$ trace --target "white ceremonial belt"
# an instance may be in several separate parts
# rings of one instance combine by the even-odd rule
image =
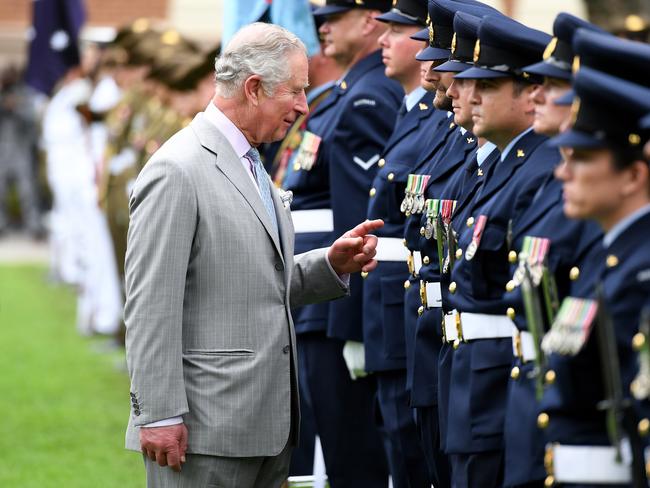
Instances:
[[[514,326],[512,339],[513,343],[513,355],[525,362],[533,361],[537,357],[535,345],[533,337],[531,333],[526,331],[521,331]]]
[[[331,232],[334,230],[333,221],[333,213],[331,209],[317,209],[313,210],[299,210],[291,212],[295,233],[327,232]]]
[[[459,337],[458,332],[460,324],[460,315],[455,309],[453,311],[446,313],[444,317],[444,337],[446,342],[452,343],[456,341]]]
[[[440,282],[425,282],[426,296],[426,308],[438,308],[442,307],[442,300],[441,287]]]
[[[420,251],[412,251],[414,252],[407,251],[407,264],[409,272],[413,277],[418,277],[420,270],[422,266],[422,259]]]
[[[449,314],[450,318],[445,317],[445,335],[448,342],[454,341],[458,339],[465,341],[484,339],[512,338],[514,324],[511,319],[504,315],[499,315],[472,313],[459,313],[455,310]],[[447,326],[447,320],[455,325],[453,328]]]
[[[628,442],[621,442],[621,462],[616,461],[616,449],[612,446],[567,445],[553,444],[548,446],[546,456],[548,473],[552,475],[556,483],[583,483],[606,484],[632,483],[631,466],[631,451]]]
[[[397,261],[406,262],[410,253],[403,243],[403,239],[386,237],[379,237],[378,240],[375,259],[378,261]]]

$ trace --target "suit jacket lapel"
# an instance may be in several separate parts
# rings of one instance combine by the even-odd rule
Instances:
[[[211,123],[205,117],[203,113],[199,113],[192,122],[191,126],[203,147],[213,153],[216,158],[215,165],[231,182],[248,203],[270,236],[280,256],[284,259],[279,239],[257,189],[232,147],[223,134]],[[275,193],[272,188],[272,194]]]

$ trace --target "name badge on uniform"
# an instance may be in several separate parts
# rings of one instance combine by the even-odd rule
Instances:
[[[317,158],[318,152],[322,139],[315,134],[305,130],[301,142],[297,152],[295,166],[307,171],[311,169],[315,163]]]
[[[598,308],[598,304],[596,300],[568,297],[564,299],[550,330],[544,337],[541,344],[542,349],[546,354],[557,353],[563,355],[575,356],[582,348],[587,341],[591,332]]]
[[[439,214],[440,200],[436,199],[428,199],[425,201],[426,211],[426,216],[425,233],[424,237],[428,240],[433,237],[438,240],[435,223]]]
[[[421,175],[409,174],[407,181],[407,186],[405,192],[405,196],[399,209],[408,216],[412,214],[421,214],[425,206],[424,192],[431,175]]]
[[[476,253],[480,244],[481,238],[488,219],[487,215],[480,215],[477,219],[474,227],[472,239],[465,252],[465,259],[469,261],[472,260]]]
[[[543,276],[545,263],[551,243],[550,239],[530,236],[525,236],[519,256],[519,264],[513,276],[513,281],[516,286],[520,286],[525,276],[525,269],[527,265],[530,271],[534,286],[539,286]]]

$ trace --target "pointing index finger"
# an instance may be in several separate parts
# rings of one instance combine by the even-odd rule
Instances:
[[[372,221],[368,220],[359,224],[353,228],[350,232],[349,237],[363,237],[369,234],[382,227],[384,224],[383,220],[380,219],[372,220]]]

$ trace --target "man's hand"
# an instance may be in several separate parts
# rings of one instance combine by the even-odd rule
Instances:
[[[144,427],[140,428],[140,440],[142,452],[153,461],[155,461],[161,466],[169,466],[175,471],[181,471],[181,464],[185,462],[185,455],[187,447],[188,431],[184,423],[161,427]]]
[[[384,224],[382,220],[365,221],[358,225],[353,229],[347,232],[341,237],[334,242],[328,251],[329,262],[336,273],[340,275],[348,274],[362,271],[369,272],[376,268],[377,262],[373,259],[376,253],[377,237],[370,233],[382,227]]]

